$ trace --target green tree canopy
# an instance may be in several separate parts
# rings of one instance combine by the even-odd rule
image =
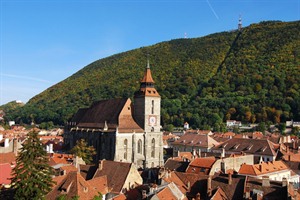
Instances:
[[[86,141],[84,139],[80,139],[79,141],[78,139],[76,146],[73,147],[70,152],[74,154],[79,157],[80,157],[88,164],[92,163],[93,159],[93,156],[96,155],[96,152],[94,147],[92,146],[88,146]]]
[[[28,199],[37,200],[44,199],[44,197],[51,189],[54,182],[52,181],[53,169],[48,163],[48,157],[46,152],[43,147],[38,135],[37,131],[31,131],[28,135],[28,139],[24,143],[18,156],[16,166],[13,170],[13,180],[12,178],[13,187],[15,190],[15,199],[22,199],[26,200]]]

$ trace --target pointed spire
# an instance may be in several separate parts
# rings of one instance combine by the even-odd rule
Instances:
[[[149,58],[149,53],[147,56],[147,69],[150,69]]]
[[[154,82],[153,78],[152,77],[150,67],[149,58],[147,58],[147,65],[144,75],[143,80],[142,78],[141,83],[149,83],[153,84]]]
[[[148,96],[159,96],[159,95],[154,86],[154,82],[155,83],[152,77],[150,66],[149,57],[147,57],[147,65],[145,70],[144,75],[141,81],[140,82],[140,89],[138,93],[135,94],[142,94]]]

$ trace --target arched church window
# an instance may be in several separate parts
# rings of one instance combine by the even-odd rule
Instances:
[[[154,158],[155,156],[155,139],[153,138],[151,142],[151,157]]]
[[[128,142],[126,138],[124,141],[124,159],[127,160],[128,146]]]
[[[142,141],[140,138],[138,141],[138,153],[141,154],[142,154]]]

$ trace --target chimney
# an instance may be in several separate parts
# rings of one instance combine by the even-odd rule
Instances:
[[[53,144],[51,142],[49,145],[49,153],[53,153]]]
[[[196,151],[197,150],[193,149],[193,157],[196,158]]]
[[[250,186],[246,186],[245,191],[245,195],[244,193],[245,199],[249,199],[250,197]]]
[[[287,178],[283,177],[282,182],[282,187],[284,187],[288,186],[288,183]]]
[[[191,187],[190,186],[190,181],[188,181],[187,186],[188,188],[188,190],[189,192]]]
[[[262,179],[262,187],[270,187],[270,181],[268,176],[263,176]]]
[[[178,153],[177,156],[180,157],[180,151],[178,149]]]
[[[16,157],[18,154],[18,141],[15,137],[13,140],[13,152]]]
[[[220,164],[221,166],[221,171],[224,175],[226,172],[225,163],[223,159],[222,160]]]
[[[293,150],[297,149],[296,148],[296,141],[294,139],[293,144]]]
[[[228,185],[232,185],[232,174],[230,173],[228,173]]]
[[[198,157],[201,158],[201,149],[199,147],[198,152]]]
[[[225,148],[223,148],[222,147],[221,158],[224,158],[225,156]]]
[[[103,169],[103,165],[104,159],[103,160],[99,160],[99,164],[98,169],[101,170]]]
[[[211,181],[212,183],[212,178],[210,175],[207,180],[207,194],[209,198],[212,194],[212,186]]]
[[[4,143],[4,147],[9,147],[9,138],[5,138]]]

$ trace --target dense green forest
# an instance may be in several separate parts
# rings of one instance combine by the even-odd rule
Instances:
[[[22,120],[25,124],[34,121],[38,123],[52,121],[56,124],[63,124],[81,107],[88,107],[92,102],[97,100],[121,97],[133,97],[134,92],[139,88],[139,81],[142,77],[146,66],[148,54],[153,77],[156,83],[156,87],[162,98],[162,125],[182,126],[185,121],[189,122],[192,127],[205,128],[211,127],[218,131],[227,119],[234,119],[246,122],[264,122],[279,123],[289,119],[300,120],[300,21],[292,22],[267,21],[248,26],[239,31],[238,30],[213,34],[201,38],[179,39],[163,42],[147,47],[143,47],[95,61],[68,78],[32,98],[25,106],[12,111],[6,112],[7,119]]]

